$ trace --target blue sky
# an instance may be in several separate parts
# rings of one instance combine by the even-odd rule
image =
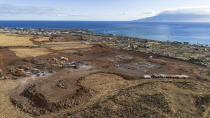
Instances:
[[[171,9],[175,9],[200,8],[204,7],[210,9],[210,0],[0,0],[0,20],[83,20],[106,21],[122,21],[133,20],[146,17],[152,16],[164,11]]]

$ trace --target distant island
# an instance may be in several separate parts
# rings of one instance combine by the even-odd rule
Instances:
[[[165,11],[160,13],[155,16],[145,18],[136,20],[134,21],[141,22],[210,22],[210,14],[206,12],[198,11],[194,12],[196,11],[190,11],[187,9],[185,10],[175,10]]]

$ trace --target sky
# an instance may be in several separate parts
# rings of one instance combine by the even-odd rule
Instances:
[[[127,21],[139,19],[156,15],[163,12],[170,10],[187,9],[195,9],[193,8],[199,9],[206,8],[207,13],[210,8],[210,0],[0,0],[0,20],[69,20],[92,21]]]

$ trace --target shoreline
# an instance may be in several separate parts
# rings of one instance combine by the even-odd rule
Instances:
[[[4,27],[0,27],[0,33],[4,33],[19,34],[24,34],[37,35],[41,35],[39,34],[45,35],[68,34],[74,33],[83,34],[99,35],[104,36],[113,36],[122,37],[145,40],[151,41],[162,42],[166,42],[173,43],[173,42],[185,44],[192,45],[203,46],[210,47],[210,45],[206,44],[198,44],[200,43],[194,44],[189,42],[173,41],[168,40],[166,41],[157,40],[151,39],[131,36],[121,35],[109,33],[95,33],[92,31],[88,29],[72,28],[18,28]],[[28,34],[27,32],[28,30]],[[48,33],[45,33],[46,32]]]
[[[0,30],[1,28],[22,29],[35,29],[56,30],[74,30],[79,29],[83,30],[84,29],[93,31],[94,34],[99,34],[104,35],[113,33],[119,35],[117,36],[122,36],[136,38],[160,41],[166,42],[169,41],[171,42],[176,41],[184,43],[187,42],[191,44],[192,45],[206,45],[210,46],[210,44],[208,40],[209,39],[208,30],[209,24],[196,22],[144,22],[122,21],[97,21],[84,21],[53,21],[56,23],[46,23],[49,21],[35,21],[31,20],[33,21],[10,21],[0,22]],[[200,28],[203,28],[202,32],[199,31]],[[164,29],[168,29],[169,27],[169,32]],[[206,28],[207,32],[204,32]],[[192,30],[188,28],[192,28],[193,32]],[[39,22],[43,22],[44,23],[39,23]],[[129,27],[129,29],[127,28],[125,27]]]
[[[148,39],[144,39],[125,36],[121,36],[114,34],[97,34],[92,32],[92,31],[85,29],[38,29],[18,28],[0,28],[0,33],[15,34],[42,36],[64,35],[74,35],[82,37],[83,40],[93,43],[100,43],[112,48],[114,48],[128,50],[140,51],[141,52],[150,53],[161,56],[185,61],[204,66],[210,66],[210,55],[209,57],[210,47],[207,45],[195,44],[191,44],[187,42],[183,42],[173,41],[174,42],[166,41],[159,41]]]

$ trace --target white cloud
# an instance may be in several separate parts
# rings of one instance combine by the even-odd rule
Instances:
[[[143,14],[148,15],[153,15],[157,12],[153,11],[146,11],[144,12],[143,13]]]
[[[208,7],[192,7],[178,8],[168,9],[164,11],[159,13],[152,17],[148,17],[144,19],[142,19],[142,21],[147,22],[210,22],[210,7],[206,6]]]
[[[129,14],[129,12],[124,11],[119,15],[121,15],[125,16]]]
[[[202,6],[200,7],[190,7],[178,8],[174,8],[168,9],[162,12],[162,13],[167,14],[178,14],[176,13],[183,14],[190,14],[205,15],[210,15],[210,6]]]
[[[27,6],[22,6],[12,5],[4,4],[0,4],[0,15],[6,15],[4,16],[15,15],[34,15],[47,16],[45,15],[50,16],[58,16],[62,14],[62,16],[67,15],[67,16],[71,14],[68,13],[73,11],[70,11],[72,10],[59,8],[43,7]]]
[[[138,14],[136,18],[139,18],[139,15],[141,19],[142,18],[150,17],[154,16],[158,14],[157,11],[153,10],[147,10],[143,12],[139,14]]]

